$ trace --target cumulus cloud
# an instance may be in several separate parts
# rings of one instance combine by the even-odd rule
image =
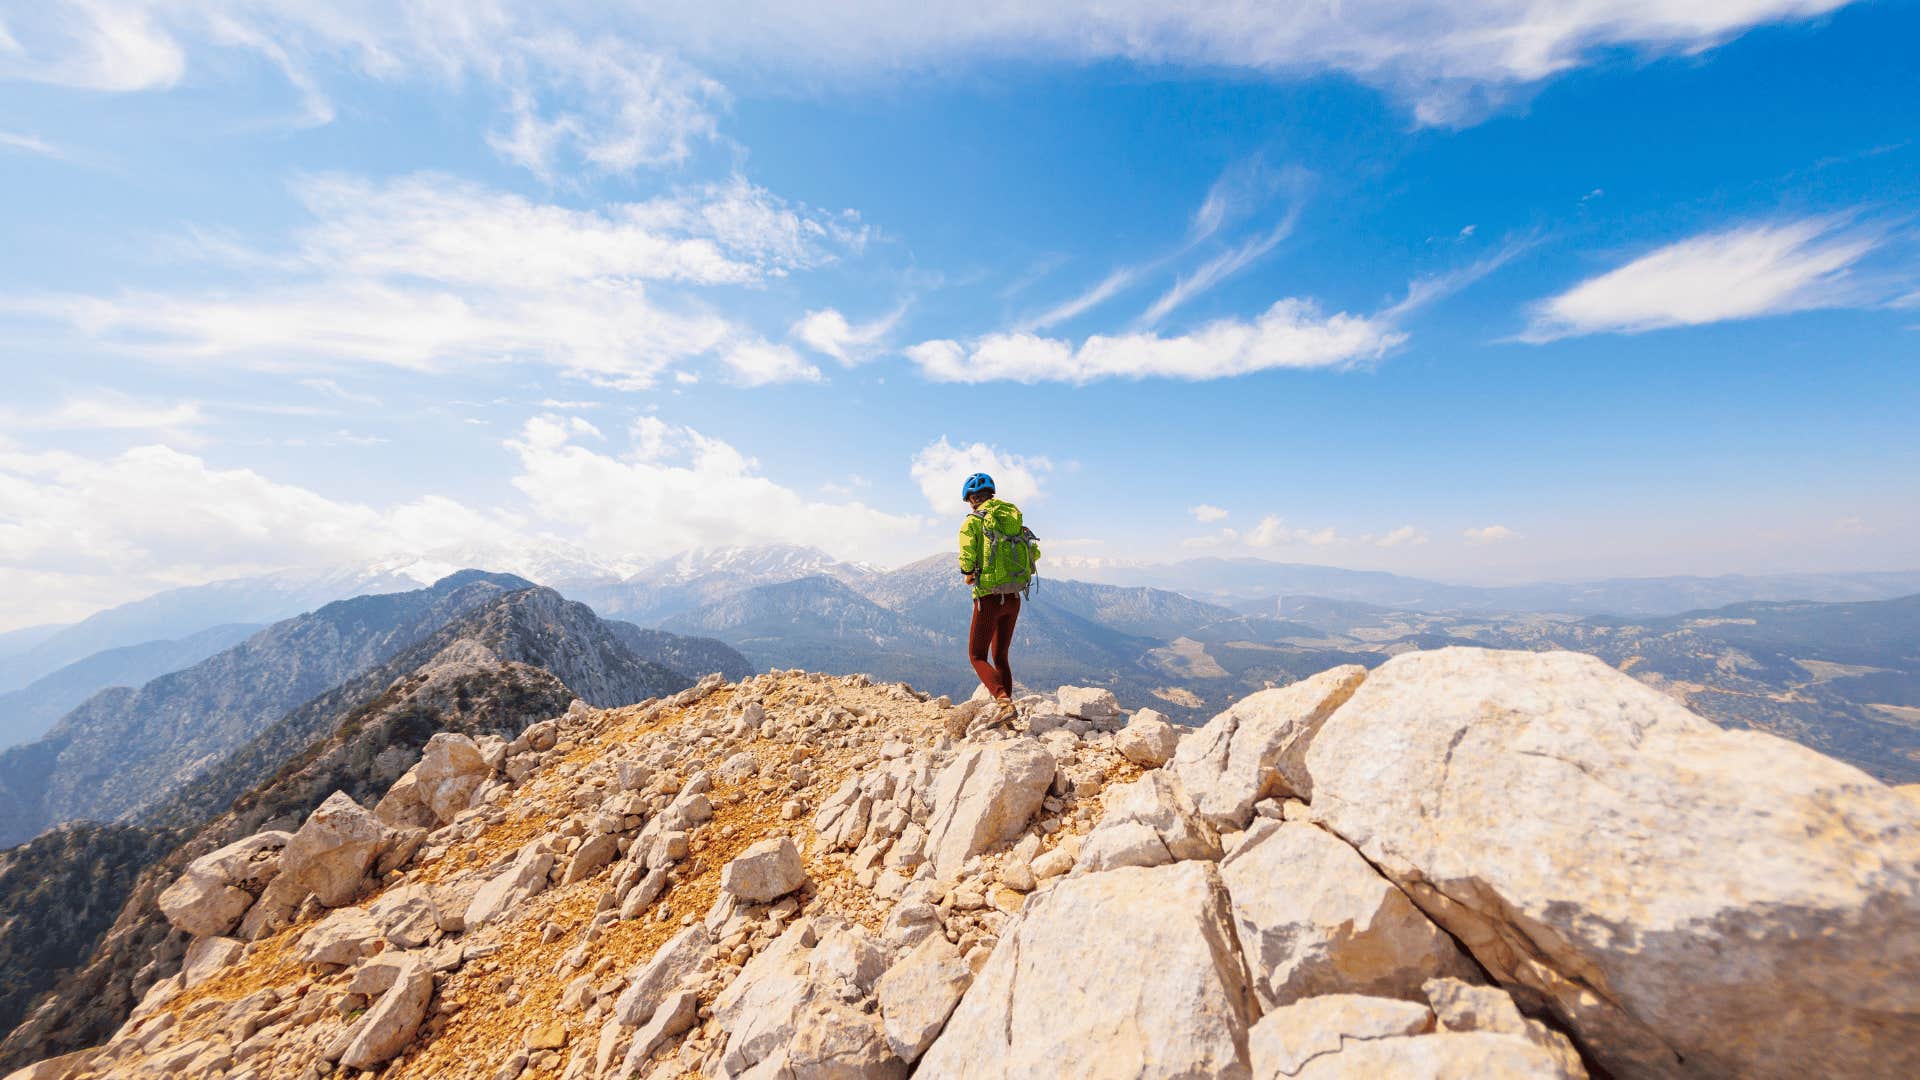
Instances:
[[[543,414],[528,421],[504,442],[516,462],[510,484],[525,498],[482,507],[432,493],[386,505],[332,496],[243,468],[225,468],[167,445],[146,445],[104,457],[22,450],[0,439],[0,626],[73,618],[169,587],[300,566],[328,566],[458,550],[524,556],[565,547],[615,562],[659,558],[690,547],[766,543],[805,543],[844,558],[891,560],[919,554],[928,542],[924,518],[878,511],[855,500],[789,489],[764,476],[755,461],[723,441],[649,415],[634,422],[624,444],[582,418]],[[343,430],[323,443],[357,445],[367,438]]]
[[[1195,519],[1204,524],[1210,524],[1224,519],[1230,515],[1228,510],[1208,504],[1201,504],[1190,508],[1190,512]]]
[[[1855,300],[1848,288],[1847,270],[1877,245],[1879,238],[1847,229],[1840,218],[1819,217],[1778,224],[1752,224],[1674,242],[1538,304],[1522,340],[1536,343],[1592,333],[1629,333],[1750,318],[1846,304]]]
[[[955,446],[944,436],[915,453],[909,472],[919,486],[929,506],[942,513],[949,513],[961,506],[961,490],[967,477],[983,471],[994,478],[997,495],[1017,503],[1036,501],[1044,495],[1043,479],[1053,468],[1052,462],[1044,456],[1022,456],[983,443]]]
[[[831,261],[865,240],[857,221],[812,213],[739,179],[587,212],[539,203],[441,176],[424,174],[379,184],[348,177],[316,177],[295,188],[312,217],[287,254],[219,251],[213,256],[244,265],[257,283],[242,290],[121,293],[107,296],[42,296],[8,301],[10,309],[69,323],[84,334],[137,353],[273,369],[363,363],[429,371],[509,361],[539,362],[604,385],[643,388],[683,361],[710,356],[747,384],[818,376],[793,352],[710,310],[685,289],[749,284]]]
[[[1382,548],[1393,548],[1405,546],[1420,546],[1429,542],[1429,538],[1425,532],[1409,524],[1400,527],[1378,537],[1370,537],[1366,540],[1373,545]]]
[[[862,324],[851,324],[838,309],[828,308],[808,312],[790,328],[790,335],[816,351],[831,357],[848,366],[856,365],[877,356],[884,340],[904,313],[904,309],[898,309],[886,316]]]
[[[884,513],[856,501],[830,501],[784,487],[761,474],[758,463],[728,443],[654,417],[644,417],[632,428],[628,453],[618,456],[593,445],[598,433],[578,419],[542,415],[527,422],[508,445],[519,461],[513,485],[527,497],[539,519],[575,536],[589,550],[659,557],[690,548],[735,544],[790,543],[816,547],[843,558],[874,558],[914,550],[924,523],[917,517]]]
[[[299,565],[321,565],[467,541],[496,540],[515,524],[502,515],[474,511],[448,499],[432,495],[382,508],[327,497],[306,488],[274,481],[250,469],[224,469],[164,445],[147,445],[105,458],[0,448],[0,620],[73,617],[167,587]]]
[[[1221,378],[1278,368],[1338,367],[1378,359],[1403,341],[1405,336],[1383,320],[1343,313],[1324,316],[1311,301],[1283,298],[1253,320],[1223,319],[1171,338],[1152,333],[1090,336],[1077,346],[1068,341],[1021,333],[990,334],[964,344],[951,340],[934,340],[913,346],[905,352],[927,377],[944,382],[980,382],[1007,380],[1029,383],[1055,381],[1083,384],[1100,379],[1160,377],[1193,380]]]
[[[1468,542],[1482,545],[1499,543],[1517,538],[1519,534],[1504,525],[1494,524],[1482,527],[1464,529],[1462,535]]]
[[[778,383],[802,381],[818,381],[821,377],[820,370],[788,346],[760,341],[747,341],[734,344],[723,353],[722,360],[731,371],[735,382],[747,386],[760,386]]]

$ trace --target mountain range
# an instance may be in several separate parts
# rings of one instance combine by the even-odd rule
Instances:
[[[687,688],[694,679],[659,660],[698,661],[737,679],[747,671],[745,658],[719,642],[690,640],[600,619],[586,606],[508,575],[463,571],[424,589],[337,602],[276,625],[206,662],[128,693],[108,690],[56,727],[57,746],[34,744],[8,753],[11,781],[23,788],[22,761],[53,762],[38,810],[52,822],[69,814],[85,776],[100,792],[83,807],[89,817],[118,812],[114,823],[62,825],[0,856],[0,1025],[15,1027],[31,1002],[59,982],[0,1048],[0,1064],[86,1043],[117,1023],[159,969],[178,965],[180,944],[155,905],[158,892],[191,859],[258,830],[295,825],[335,790],[371,800],[410,767],[436,732],[512,737],[531,723],[563,713],[575,699],[602,706],[622,705]],[[46,881],[60,882],[63,904],[51,907]],[[86,758],[62,757],[85,735]],[[313,681],[335,681],[300,701]],[[321,659],[330,650],[341,658],[329,667]]]

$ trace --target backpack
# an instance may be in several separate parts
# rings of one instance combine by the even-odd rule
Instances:
[[[968,514],[981,521],[982,550],[977,561],[976,579],[980,588],[975,591],[979,595],[1028,595],[1037,576],[1038,538],[1024,523],[1020,511],[1011,503],[994,498]]]

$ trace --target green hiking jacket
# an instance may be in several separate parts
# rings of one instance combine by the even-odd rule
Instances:
[[[963,574],[977,574],[971,595],[977,598],[1025,585],[1031,580],[1040,554],[1038,544],[1010,542],[1022,534],[1024,524],[1020,510],[1014,504],[992,497],[964,518],[959,534],[959,565]],[[1001,539],[990,545],[985,530],[990,527]]]

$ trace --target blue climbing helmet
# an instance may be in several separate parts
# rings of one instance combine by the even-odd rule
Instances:
[[[963,486],[963,500],[970,501],[974,495],[982,492],[993,493],[996,489],[993,479],[985,473],[975,473],[966,480]]]

